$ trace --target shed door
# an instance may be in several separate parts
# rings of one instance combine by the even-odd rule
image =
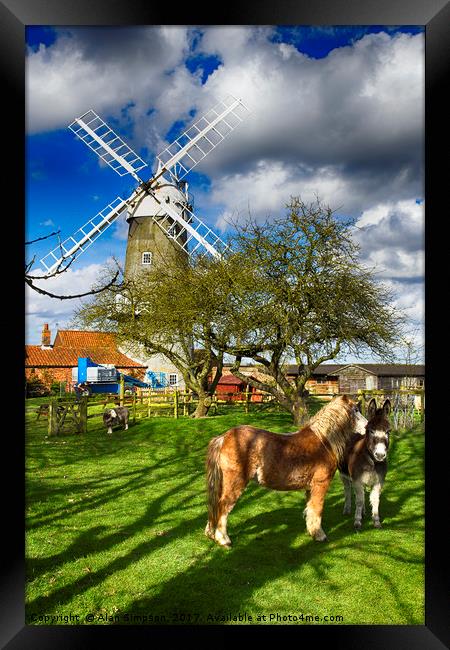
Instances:
[[[376,377],[373,375],[367,375],[366,378],[366,388],[367,390],[371,390],[376,389]]]
[[[357,393],[359,388],[361,388],[361,381],[355,378],[351,378],[349,379],[348,380],[348,389],[347,389],[350,394]]]
[[[339,388],[341,393],[353,394],[358,392],[358,389],[363,388],[363,383],[358,378],[345,376],[341,376],[339,379]]]

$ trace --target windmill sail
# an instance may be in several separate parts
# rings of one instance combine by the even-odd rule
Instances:
[[[66,262],[68,263],[87,249],[124,211],[128,206],[128,201],[118,197],[69,237],[51,251],[43,258],[40,261],[47,273],[52,273]]]
[[[205,250],[212,255],[217,258],[221,257],[221,252],[226,248],[226,244],[200,219],[190,210],[185,206],[182,214],[187,215],[187,219],[182,216],[167,204],[161,205],[160,214],[155,216],[163,215],[163,219],[157,218],[156,222],[166,235],[176,243],[179,247],[190,255],[197,251]]]
[[[176,140],[157,156],[158,172],[147,182],[142,182],[137,173],[147,165],[93,110],[89,110],[71,123],[68,128],[119,175],[131,174],[140,184],[127,200],[118,197],[69,237],[40,260],[47,275],[62,269],[83,252],[113,223],[124,210],[143,199],[149,193],[160,206],[156,214],[150,214],[164,233],[190,255],[198,250],[204,250],[218,258],[226,245],[207,225],[185,206],[179,211],[157,198],[159,190],[156,180],[168,172],[176,184],[237,127],[251,111],[239,100],[230,95],[211,109],[191,126]]]
[[[121,176],[130,173],[136,180],[140,181],[137,172],[148,165],[92,110],[89,110],[70,124],[69,128],[106,163],[117,173]]]
[[[250,112],[241,100],[230,95],[222,101],[218,103],[188,129],[177,139],[157,156],[159,167],[156,177],[167,171],[179,181],[202,160],[241,123]]]

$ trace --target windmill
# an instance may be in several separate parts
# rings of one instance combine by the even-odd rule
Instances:
[[[75,135],[80,139],[120,176],[129,174],[139,183],[128,198],[124,199],[119,196],[40,260],[46,276],[63,269],[88,248],[126,211],[129,226],[125,264],[125,276],[130,277],[152,266],[160,264],[167,255],[187,257],[197,252],[205,252],[218,258],[225,244],[191,209],[187,183],[183,179],[197,165],[245,119],[249,111],[242,101],[229,95],[194,123],[156,157],[157,164],[155,174],[147,181],[142,180],[137,173],[148,165],[91,109],[68,125]]]

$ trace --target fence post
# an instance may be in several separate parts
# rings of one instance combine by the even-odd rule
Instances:
[[[420,393],[420,422],[423,422],[424,420],[425,400],[425,393],[423,389]]]
[[[49,405],[48,418],[48,435],[50,436],[57,435],[58,431],[57,430],[57,401],[54,399],[50,399]]]
[[[361,406],[361,412],[364,417],[365,417],[366,413],[366,405],[364,396],[364,392],[362,389],[358,389],[358,396]]]
[[[132,404],[133,414],[133,424],[135,423],[136,419],[136,394],[137,393],[133,392],[133,400]]]
[[[79,403],[79,413],[80,429],[80,433],[87,433],[87,413],[88,397],[84,395],[81,399]]]
[[[174,396],[174,415],[175,419],[178,419],[178,397],[179,399],[178,389],[175,389]]]
[[[124,378],[123,374],[120,375],[119,392],[119,403],[122,408],[124,405]]]
[[[249,384],[246,385],[245,396],[245,413],[248,414],[249,410]]]

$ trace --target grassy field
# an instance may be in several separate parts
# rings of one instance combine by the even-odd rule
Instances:
[[[203,535],[206,517],[204,460],[208,439],[243,421],[279,432],[293,430],[288,414],[255,411],[247,416],[238,409],[202,420],[158,418],[140,420],[125,432],[116,429],[107,437],[99,416],[89,420],[89,433],[46,438],[46,420],[36,422],[36,400],[28,400],[26,455],[26,566],[27,570],[26,615],[29,624],[270,624],[424,624],[424,435],[422,429],[392,434],[390,466],[380,506],[383,528],[376,531],[366,518],[361,534],[353,532],[352,517],[342,517],[343,490],[336,474],[325,502],[323,525],[330,541],[315,543],[307,534],[302,514],[306,499],[303,492],[274,492],[253,484],[249,485],[230,516],[228,530],[234,545],[229,551],[219,547]]]

